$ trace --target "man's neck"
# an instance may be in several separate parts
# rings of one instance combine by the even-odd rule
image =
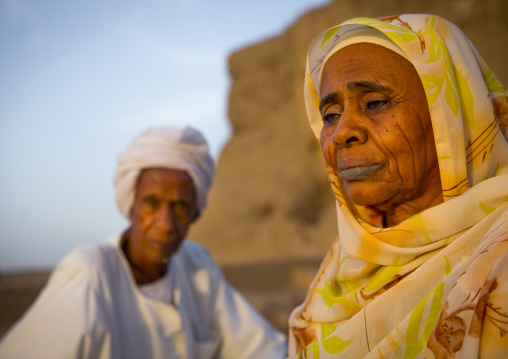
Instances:
[[[152,263],[138,263],[136,255],[130,250],[128,234],[127,230],[122,236],[120,246],[123,252],[127,259],[132,274],[135,280],[136,284],[140,285],[147,284],[151,283],[163,277],[167,273],[168,269],[168,262]]]

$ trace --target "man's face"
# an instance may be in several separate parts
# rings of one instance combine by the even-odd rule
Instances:
[[[191,177],[184,171],[169,169],[147,169],[142,171],[138,181],[135,199],[130,214],[131,227],[128,232],[128,247],[129,259],[138,267],[142,269],[144,265],[158,264],[167,262],[178,249],[184,238],[191,223],[197,218],[198,212],[196,201],[196,192]]]
[[[363,43],[345,47],[329,58],[323,70],[320,97],[320,110],[324,124],[321,134],[321,144],[326,161],[335,171],[352,201],[358,205],[376,207],[381,210],[395,203],[403,203],[433,194],[441,191],[438,163],[429,111],[424,90],[418,75],[412,64],[396,53],[378,45]]]

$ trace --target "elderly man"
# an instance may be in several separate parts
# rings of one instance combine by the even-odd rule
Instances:
[[[78,249],[64,258],[52,275],[37,301],[4,339],[0,346],[0,358],[200,358],[284,358],[287,350],[286,339],[253,309],[227,282],[205,248],[185,239],[188,228],[203,212],[214,172],[213,162],[208,153],[207,143],[199,132],[189,127],[182,129],[160,127],[143,132],[119,158],[115,182],[117,202],[121,212],[130,220],[130,226],[124,233],[108,243]]]

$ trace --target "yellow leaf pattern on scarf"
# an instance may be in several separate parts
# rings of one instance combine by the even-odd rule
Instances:
[[[482,131],[479,126],[475,119],[474,110],[474,100],[472,92],[469,85],[467,81],[460,71],[456,67],[452,65],[452,71],[454,72],[458,82],[458,90],[460,94],[460,103],[463,121],[465,122],[465,125],[470,125],[470,127],[478,133],[481,133]]]
[[[507,90],[503,87],[501,83],[492,70],[492,69],[488,68],[483,74],[483,76],[489,92],[492,93],[500,93],[507,94]]]
[[[490,207],[486,205],[479,199],[478,198],[479,204],[480,206],[483,211],[488,215],[493,212],[496,208],[492,207]]]
[[[365,292],[370,292],[378,289],[382,287],[392,281],[396,274],[398,274],[403,268],[403,266],[387,266],[382,269],[377,271],[377,272],[373,277],[370,282],[365,288]]]
[[[315,289],[314,292],[320,295],[325,305],[329,307],[336,303],[341,304],[348,308],[351,313],[353,314],[357,312],[361,309],[354,300],[354,296],[356,293],[349,294],[349,298],[347,298],[343,295],[342,291],[337,283],[333,281],[331,285],[329,283],[325,283],[325,289]]]
[[[336,354],[344,350],[350,345],[354,338],[348,341],[346,341],[336,336],[332,336],[330,337],[322,340],[322,344],[327,353],[332,354]]]
[[[409,29],[403,28],[399,26],[379,20],[375,20],[368,18],[358,18],[352,19],[355,23],[360,22],[364,25],[375,28],[381,31],[387,35],[390,39],[396,43],[409,43],[418,40],[418,35],[413,31]],[[344,24],[348,24],[347,20]]]
[[[322,324],[321,322],[321,329],[322,337],[324,338],[328,336],[334,331],[338,328],[337,327],[334,323],[323,322]]]
[[[319,342],[313,342],[313,343],[306,347],[304,351],[300,354],[304,354],[300,356],[298,357],[304,359],[310,357],[310,355],[312,355],[312,359],[319,359]]]
[[[496,167],[492,176],[492,177],[496,177],[499,169],[499,162],[498,160]]]
[[[474,118],[474,101],[472,93],[467,81],[459,70],[453,64],[451,60],[446,46],[440,36],[438,36],[434,27],[436,21],[436,17],[426,18],[427,27],[427,31],[421,35],[426,36],[430,36],[429,57],[423,62],[436,62],[442,59],[444,66],[444,73],[442,77],[432,76],[420,76],[425,89],[432,92],[428,95],[429,106],[433,104],[440,95],[444,85],[445,87],[445,100],[456,118],[459,113],[459,109],[462,109],[462,119],[474,130],[478,133],[482,132],[479,127]],[[460,101],[458,95],[460,92]]]
[[[440,95],[444,82],[444,77],[440,77],[428,75],[423,75],[425,76],[421,76],[421,80],[424,87],[427,91],[427,99],[429,107],[437,100]]]
[[[412,359],[417,357],[424,348],[430,337],[433,329],[438,319],[440,311],[443,305],[441,302],[444,290],[444,282],[440,282],[412,311],[409,321],[409,326],[406,333],[406,347],[404,359]],[[423,316],[425,308],[429,299],[432,294],[433,294],[432,304],[421,337],[419,331],[420,327],[423,320]]]
[[[300,354],[299,358],[303,358],[302,359],[311,357],[314,359],[319,359],[320,355],[320,343],[324,350],[329,354],[336,354],[341,352],[344,350],[353,342],[354,338],[350,340],[344,340],[336,336],[331,336],[329,337],[313,343],[306,347],[304,351]],[[332,323],[329,323],[330,327],[325,330],[335,330],[336,326]],[[328,333],[328,335],[332,333]]]
[[[321,47],[323,47],[326,42],[339,30],[339,27],[335,27],[328,31],[324,37],[322,43],[321,42]]]
[[[424,226],[421,216],[421,212],[413,217],[418,225],[418,226],[425,238],[427,242],[432,243],[432,241],[427,231]]]
[[[446,264],[445,262],[445,267],[446,275],[448,276],[451,272],[451,266],[449,260],[445,255],[444,258],[445,260]]]

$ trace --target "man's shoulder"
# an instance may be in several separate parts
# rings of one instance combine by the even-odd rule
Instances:
[[[213,262],[212,256],[206,247],[201,244],[196,242],[189,239],[185,239],[182,244],[180,249],[178,255],[188,256],[195,260],[209,262],[209,261]]]
[[[211,267],[217,267],[217,266],[207,248],[203,246],[203,245],[188,239],[186,239],[182,244],[180,249],[176,255],[179,259],[187,265],[191,265],[196,268]]]
[[[77,248],[65,256],[59,264],[58,267],[67,266],[78,268],[93,268],[102,269],[120,260],[118,250],[115,246],[110,243],[101,243],[99,244],[94,244],[84,245]]]
[[[71,284],[88,286],[92,290],[98,290],[114,283],[116,285],[127,282],[126,277],[126,273],[119,250],[114,244],[102,243],[86,245],[77,248],[65,256],[60,262],[52,273],[49,280],[48,285],[54,288],[60,288]]]

